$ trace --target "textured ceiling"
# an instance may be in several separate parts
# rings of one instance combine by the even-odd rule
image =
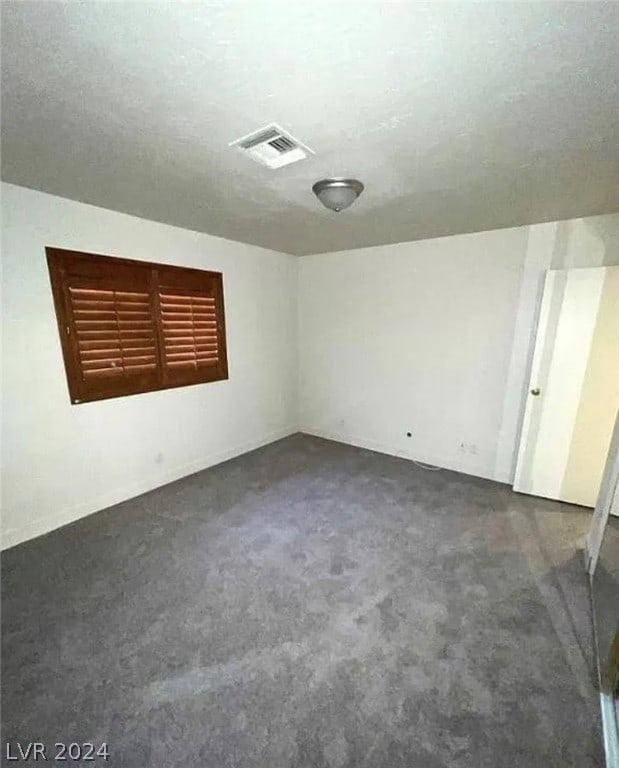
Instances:
[[[306,254],[573,217],[619,210],[619,3],[540,2],[536,3],[264,2],[136,2],[2,2],[2,176],[7,181],[148,218],[296,254]],[[274,120],[316,151],[308,160],[274,171],[261,167],[227,146],[229,142]],[[338,215],[324,209],[310,191],[314,181],[329,175],[351,175],[364,181],[367,190],[352,208]]]

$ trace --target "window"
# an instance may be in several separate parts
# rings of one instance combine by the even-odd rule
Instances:
[[[51,248],[46,249],[52,289],[71,402],[78,403],[180,386],[209,382],[228,378],[226,348],[222,274],[218,273]]]

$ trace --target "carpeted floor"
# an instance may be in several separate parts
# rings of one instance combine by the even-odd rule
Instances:
[[[110,758],[81,764],[136,767],[267,768],[588,768],[602,765],[587,589],[580,549],[591,514],[573,507],[514,494],[505,486],[445,471],[427,472],[406,461],[298,434],[92,516],[3,553],[3,741],[107,742]]]

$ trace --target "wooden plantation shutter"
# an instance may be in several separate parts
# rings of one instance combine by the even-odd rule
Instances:
[[[47,248],[47,257],[71,401],[76,403],[228,378],[227,371],[222,276],[216,273],[62,250]]]
[[[161,322],[161,337],[163,352],[164,379],[169,386],[227,378],[221,280],[221,275],[186,269],[161,268],[157,272],[158,299]]]
[[[158,388],[159,384],[157,331],[151,299],[151,271],[142,264],[72,252],[47,249],[52,286],[71,400],[75,403],[137,393]]]
[[[112,376],[119,378],[126,374],[154,372],[157,366],[156,330],[150,304],[149,292],[142,290],[117,290],[113,288],[95,288],[91,282],[89,287],[68,287],[79,363],[86,381]]]

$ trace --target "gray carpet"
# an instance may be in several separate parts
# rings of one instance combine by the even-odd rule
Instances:
[[[3,557],[3,740],[108,743],[110,760],[82,763],[140,768],[188,766],[255,768],[564,768],[602,766],[586,581],[579,551],[591,514],[573,507],[514,494],[505,486],[449,472],[428,472],[402,460],[298,434],[102,512],[6,552]]]

